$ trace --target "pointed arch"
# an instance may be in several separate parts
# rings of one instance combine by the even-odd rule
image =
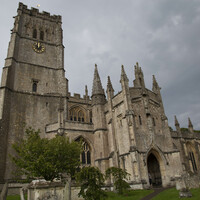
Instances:
[[[162,152],[160,148],[156,145],[157,146],[154,145],[150,147],[146,153],[146,159],[150,153],[153,152],[159,157],[161,158],[165,165],[168,165],[169,164],[168,161],[165,156]]]
[[[196,151],[194,146],[191,142],[187,142],[186,144],[187,152],[189,160],[189,162],[190,170],[194,172],[195,174],[198,170],[198,162],[195,162],[198,160],[198,156],[196,156]]]
[[[82,151],[80,155],[80,161],[82,165],[83,166],[87,166],[91,165],[91,150],[92,152],[90,144],[88,143],[84,137],[80,136],[76,138],[75,141],[77,142],[81,142],[82,147]]]
[[[86,120],[86,114],[85,109],[79,106],[74,106],[70,108],[69,111],[69,120],[74,121],[76,121],[84,123]]]
[[[149,165],[155,165],[152,167],[156,168],[157,166],[157,174],[152,174],[149,176],[151,176],[155,179],[153,180],[155,185],[158,184],[159,186],[159,183],[163,185],[164,184],[165,186],[166,179],[165,181],[166,173],[166,165],[168,165],[167,159],[165,157],[162,152],[158,147],[154,146],[155,147],[150,148],[148,152],[146,153],[146,157],[147,169],[148,175],[150,174],[152,166]],[[160,177],[159,175],[160,172]]]

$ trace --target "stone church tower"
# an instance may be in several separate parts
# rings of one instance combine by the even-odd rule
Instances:
[[[6,179],[10,176],[12,169],[10,161],[7,156],[12,152],[11,143],[23,137],[24,126],[32,126],[41,130],[42,137],[45,137],[44,127],[50,122],[56,121],[58,117],[59,102],[62,101],[67,101],[68,88],[67,79],[65,78],[64,61],[64,48],[62,40],[61,16],[50,16],[50,14],[46,12],[41,13],[36,9],[28,10],[26,6],[21,3],[20,2],[11,35],[11,39],[9,44],[7,56],[3,70],[0,93],[0,105],[1,133],[2,136],[0,153],[3,160],[0,165],[1,179],[3,174],[5,174],[4,178]],[[66,116],[66,106],[64,110]],[[64,106],[68,105],[64,102]]]
[[[121,77],[120,81],[122,90],[116,95],[109,76],[108,79],[106,93],[102,86],[97,66],[95,64],[92,94],[90,98],[88,94],[87,85],[85,89],[85,94],[82,98],[79,93],[72,95],[68,91],[68,81],[65,77],[64,62],[64,49],[62,38],[61,16],[53,16],[46,12],[41,13],[35,8],[29,9],[23,4],[19,3],[18,13],[15,20],[8,49],[8,53],[3,70],[0,92],[0,133],[1,137],[0,144],[0,181],[14,178],[11,172],[15,169],[9,158],[9,154],[13,154],[12,143],[24,137],[25,128],[30,126],[41,131],[41,137],[51,138],[58,134],[76,141],[83,141],[83,150],[80,157],[83,166],[93,165],[99,167],[103,173],[110,166],[120,167],[127,170],[130,175],[129,182],[132,188],[144,188],[149,186],[149,173],[152,177],[153,184],[165,186],[174,185],[175,176],[188,172],[195,174],[200,172],[200,134],[194,131],[191,120],[189,120],[189,128],[183,133],[176,117],[175,121],[176,131],[171,131],[165,113],[159,86],[153,75],[153,82],[152,91],[146,88],[142,69],[137,62],[134,68],[135,74],[135,80],[130,84],[123,65],[121,69]]]

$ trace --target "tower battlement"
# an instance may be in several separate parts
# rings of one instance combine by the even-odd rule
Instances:
[[[29,8],[21,2],[19,2],[18,11],[19,16],[22,12],[23,13],[27,14],[31,16],[36,16],[43,19],[53,21],[53,22],[57,22],[61,23],[62,19],[63,18],[59,15],[50,15],[50,13],[45,11],[41,12],[39,12],[39,9],[31,7],[31,9],[27,9]]]

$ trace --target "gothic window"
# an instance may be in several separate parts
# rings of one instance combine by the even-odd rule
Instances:
[[[81,137],[79,138],[75,141],[80,142],[81,142],[82,146],[82,152],[80,156],[80,161],[83,166],[86,165],[90,165],[91,163],[91,152],[89,144]]]
[[[193,152],[189,152],[189,158],[192,164],[193,170],[195,173],[197,170],[197,168],[195,158]]]
[[[44,40],[44,31],[40,31],[40,40]]]
[[[140,115],[139,118],[139,124],[142,125],[142,120]]]
[[[37,92],[37,82],[33,82],[32,87],[32,92]]]
[[[37,39],[37,30],[35,28],[33,31],[33,38]]]
[[[69,110],[69,119],[72,121],[85,122],[85,114],[83,110],[79,107],[75,107]]]

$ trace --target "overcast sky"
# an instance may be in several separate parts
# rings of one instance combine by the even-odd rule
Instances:
[[[152,89],[152,75],[154,74],[160,86],[166,113],[170,126],[174,127],[174,115],[177,115],[181,127],[188,127],[188,117],[190,117],[195,129],[200,129],[200,0],[55,0],[22,0],[29,8],[36,7],[40,3],[40,11],[46,11],[58,15],[62,15],[65,52],[65,64],[66,76],[69,80],[69,91],[72,93],[79,93],[83,94],[85,85],[88,85],[89,93],[91,93],[94,69],[94,64],[97,63],[99,72],[103,86],[106,87],[107,77],[109,74],[116,93],[121,90],[120,79],[121,65],[123,64],[129,79],[129,85],[132,86],[134,77],[134,66],[137,61],[142,68],[145,78],[146,87]],[[1,73],[7,53],[7,49],[10,38],[10,31],[13,27],[14,17],[16,13],[18,5],[18,0],[0,0],[1,4],[0,21],[1,38],[0,59]]]

